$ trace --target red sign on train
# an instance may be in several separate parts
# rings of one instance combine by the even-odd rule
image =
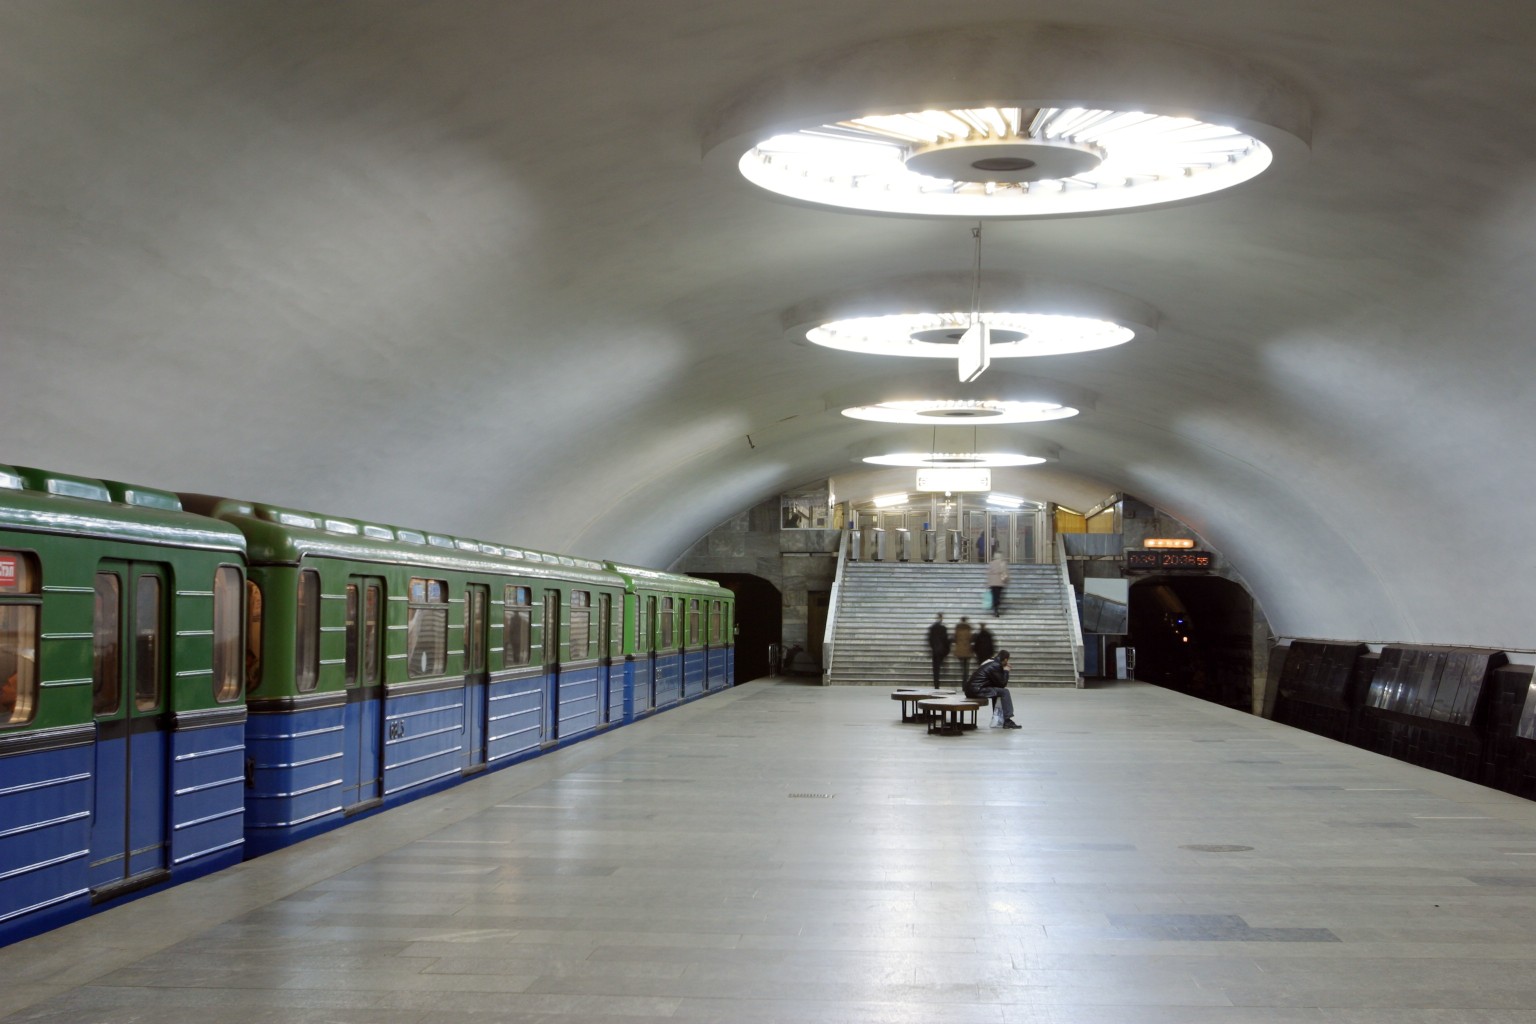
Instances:
[[[0,590],[8,590],[15,589],[17,582],[17,557],[13,555],[0,555]]]

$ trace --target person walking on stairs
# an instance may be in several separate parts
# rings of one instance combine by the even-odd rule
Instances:
[[[992,610],[995,617],[1000,616],[1003,593],[1009,578],[1008,567],[1002,555],[999,553],[994,555],[988,566],[986,576],[986,582],[991,592],[992,602]]]
[[[982,621],[971,639],[972,651],[979,664],[991,659],[996,652],[996,638]]]
[[[943,624],[943,613],[938,613],[933,624],[927,630],[927,641],[931,654],[933,687],[939,687],[944,662],[951,649],[951,640],[947,629]]]
[[[972,626],[968,623],[968,617],[962,616],[953,633],[953,653],[960,663],[960,678],[963,682],[969,677],[969,662],[973,652]]]

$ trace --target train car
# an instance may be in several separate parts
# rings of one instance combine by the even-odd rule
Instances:
[[[607,567],[623,578],[625,585],[624,684],[626,721],[734,684],[734,597],[718,583],[689,576],[609,562]]]
[[[245,557],[244,539],[233,527],[187,514],[171,492],[0,465],[0,945],[83,916],[98,907],[237,863],[242,858],[245,709],[241,670]]]
[[[247,541],[251,587],[247,624],[246,839],[251,854],[285,846],[371,812],[433,792],[474,773],[511,763],[586,736],[613,721],[610,678],[620,630],[614,611],[622,606],[623,579],[601,563],[231,499],[183,494],[186,506],[237,529]]]

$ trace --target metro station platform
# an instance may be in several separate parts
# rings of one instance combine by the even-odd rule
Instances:
[[[180,1024],[349,1024],[750,1022],[1044,1022],[1068,1024],[1527,1024],[1536,1014],[1536,804],[1144,684],[1018,692],[1020,730],[941,736],[902,722],[886,689],[752,682],[230,870],[0,950],[0,1020]]]

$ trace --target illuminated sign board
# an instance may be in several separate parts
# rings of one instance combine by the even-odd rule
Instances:
[[[916,470],[916,491],[979,492],[991,490],[990,469],[960,468],[927,468]]]
[[[989,329],[986,325],[978,322],[971,325],[963,334],[959,341],[959,380],[965,383],[974,382],[990,366]]]

